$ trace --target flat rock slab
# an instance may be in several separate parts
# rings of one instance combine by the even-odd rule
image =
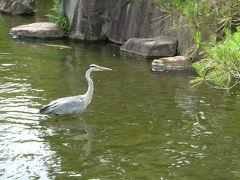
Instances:
[[[173,56],[176,54],[177,48],[177,40],[174,38],[162,36],[158,37],[152,38],[132,38],[130,39],[120,47],[120,50],[125,52],[132,53],[143,56],[146,58],[161,57],[166,57]]]
[[[16,15],[34,15],[35,13],[35,0],[0,0],[0,12],[5,14]]]
[[[181,70],[192,67],[191,66],[191,64],[189,60],[184,56],[176,56],[172,57],[168,57],[164,58],[156,59],[152,62],[152,70],[155,71],[160,71],[177,70]]]
[[[25,25],[21,25],[10,29],[10,35],[14,38],[30,38],[49,39],[59,39],[64,38],[64,32],[58,28],[56,24],[47,22],[42,22],[38,23],[34,23]]]

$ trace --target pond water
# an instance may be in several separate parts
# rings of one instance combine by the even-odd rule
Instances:
[[[223,179],[236,180],[240,178],[240,115],[239,111],[240,103],[240,97],[239,88],[232,91],[230,96],[224,96],[223,92],[216,91],[205,86],[195,89],[191,89],[188,83],[194,77],[194,73],[188,71],[155,73],[151,71],[151,61],[147,61],[137,57],[120,54],[118,45],[103,43],[86,43],[67,41],[12,40],[8,34],[11,27],[32,22],[47,21],[44,15],[52,4],[46,0],[40,1],[36,2],[39,10],[35,17],[12,17],[0,15],[0,179],[75,179],[98,180],[126,179],[131,180],[139,179],[180,180]],[[84,76],[86,68],[91,64],[97,64],[112,68],[112,72],[96,72],[92,74],[95,85],[94,98],[81,118],[77,116],[48,116],[38,114],[38,110],[44,105],[55,99],[68,96],[82,94],[87,90],[87,84]],[[70,46],[70,48],[64,48],[56,45]]]

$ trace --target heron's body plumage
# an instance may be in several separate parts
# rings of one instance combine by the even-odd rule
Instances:
[[[80,95],[81,96],[76,96],[61,98],[53,101],[43,108],[40,111],[41,114],[48,114],[50,113],[58,115],[71,114],[75,114],[85,110],[84,105],[84,100],[82,96]]]

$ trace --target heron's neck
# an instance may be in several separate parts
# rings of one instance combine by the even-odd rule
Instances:
[[[88,89],[85,95],[86,95],[86,96],[89,101],[90,104],[90,102],[93,94],[94,88],[94,86],[93,81],[90,76],[92,71],[89,69],[88,69],[85,75],[86,79],[88,83]]]

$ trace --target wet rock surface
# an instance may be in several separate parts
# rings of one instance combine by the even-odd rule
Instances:
[[[119,1],[107,0],[60,0],[61,7],[67,16],[70,24],[70,38],[74,39],[87,40],[100,40],[107,39],[113,42],[118,43],[122,43],[126,42],[129,38],[136,37],[140,37],[144,38],[153,37],[156,32],[159,28],[151,26],[153,18],[158,17],[162,14],[153,2],[153,0],[143,1],[135,1],[123,0]]]
[[[125,52],[132,53],[143,56],[146,58],[159,57],[166,57],[173,56],[176,54],[177,48],[177,40],[174,38],[173,38],[162,36],[158,37],[152,38],[132,38],[130,39],[120,47],[120,50]]]
[[[0,1],[0,12],[5,14],[14,15],[34,15],[35,13],[35,0],[4,0]]]
[[[31,38],[50,39],[60,39],[64,37],[64,32],[57,27],[58,26],[53,23],[46,22],[42,22],[38,23],[34,23],[25,25],[21,25],[10,29],[10,35],[14,38]]]
[[[191,66],[191,62],[184,56],[176,56],[172,57],[166,57],[158,59],[155,59],[152,63],[152,70],[155,71],[161,71],[176,70],[180,70],[189,69]]]

